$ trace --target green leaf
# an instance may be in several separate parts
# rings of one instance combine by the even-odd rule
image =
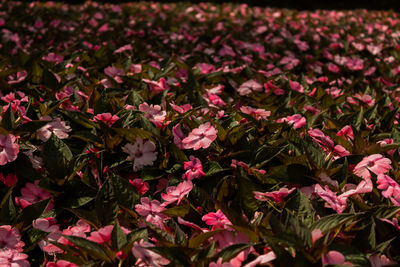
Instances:
[[[9,104],[7,109],[2,117],[1,124],[3,128],[10,131],[14,129],[15,125],[15,119],[11,106],[11,104]]]
[[[207,171],[205,172],[206,176],[211,176],[213,175],[224,171],[228,169],[223,169],[217,161],[211,161],[206,163],[205,168]]]
[[[97,191],[79,179],[74,178],[69,181],[65,186],[64,192],[60,198],[59,197],[59,202],[63,207],[68,208],[78,208],[86,204],[95,199]]]
[[[101,93],[101,94],[99,99],[97,101],[94,106],[94,113],[97,114],[102,113],[106,113],[108,112],[113,113],[113,110],[108,97],[105,90]]]
[[[12,195],[12,188],[10,188],[8,193],[5,197],[7,198],[5,200],[1,201],[5,203],[1,206],[1,212],[0,214],[1,218],[0,220],[2,224],[6,224],[10,225],[14,224],[15,221],[18,215],[18,212],[13,202]]]
[[[134,106],[137,108],[139,105],[143,103],[143,100],[139,93],[133,90],[131,90],[126,100],[126,104]]]
[[[364,112],[362,106],[358,113],[356,113],[349,119],[351,123],[350,124],[358,131],[359,131],[364,120]]]
[[[135,143],[137,138],[145,139],[149,139],[153,141],[155,140],[154,135],[152,132],[138,128],[126,128],[128,129],[120,128],[112,128],[117,134],[125,138],[125,140],[126,140],[131,143]]]
[[[388,219],[394,216],[394,215],[400,211],[400,207],[390,206],[378,206],[376,207],[375,207],[370,211],[375,218],[380,219]]]
[[[59,87],[59,83],[57,79],[54,74],[47,69],[44,69],[43,72],[43,85],[51,89],[57,90]]]
[[[189,241],[188,247],[193,248],[197,248],[199,247],[205,242],[215,235],[225,230],[221,229],[218,229],[218,230],[211,231],[203,233],[202,233],[191,238]]]
[[[287,147],[287,146],[288,145],[279,147],[267,145],[264,145],[257,149],[256,153],[255,151],[255,156],[253,160],[251,165],[255,165],[255,168],[260,168],[266,164],[270,161],[275,157],[284,151]]]
[[[120,251],[127,243],[127,238],[125,234],[122,230],[117,220],[116,223],[115,222],[114,227],[111,233],[111,246],[114,251]]]
[[[305,195],[299,190],[297,190],[297,193],[286,202],[285,208],[289,209],[289,210],[294,212],[301,221],[306,225],[310,227],[314,221],[314,213],[315,213],[309,198]]]
[[[111,262],[110,258],[107,254],[105,248],[99,244],[96,243],[81,237],[75,236],[62,235],[64,237],[75,245],[82,251],[86,251],[91,258],[103,260],[107,262]]]
[[[71,160],[73,156],[71,151],[67,145],[63,141],[53,134],[52,134],[50,138],[44,145],[42,153],[43,160],[45,164],[46,168],[53,177],[58,178],[64,178],[68,173],[68,164],[70,160]]]
[[[176,160],[179,162],[183,162],[188,161],[188,159],[185,153],[174,144],[173,143],[168,146],[168,150],[175,159]]]
[[[24,208],[18,218],[18,222],[19,220],[23,222],[23,227],[27,226],[32,225],[32,221],[40,217],[49,205],[51,198],[48,199],[44,200],[35,203]]]
[[[353,214],[333,214],[323,217],[315,222],[312,226],[312,230],[319,229],[322,231],[320,232],[325,232],[330,231],[330,230],[340,226],[343,224],[348,222],[357,217]]]
[[[182,248],[174,247],[147,247],[146,249],[153,251],[157,253],[170,260],[171,261],[173,266],[191,266],[190,261],[186,255],[187,254],[183,253]]]
[[[19,125],[15,130],[16,133],[21,133],[25,132],[29,133],[33,133],[35,132],[44,126],[49,123],[48,121],[35,120]]]
[[[186,206],[178,205],[180,206],[175,206],[171,208],[167,209],[161,212],[164,214],[170,217],[184,217],[188,214],[190,210],[190,206]]]
[[[107,179],[102,185],[97,195],[95,200],[96,212],[98,218],[103,227],[104,226],[111,224],[115,219],[118,213],[119,209],[117,204],[117,200],[116,195],[111,184],[111,180]]]
[[[116,200],[119,205],[125,208],[132,210],[134,210],[139,197],[137,192],[133,186],[125,179],[117,175],[113,175],[112,179],[111,179],[114,190]]]
[[[252,246],[250,245],[252,244],[235,244],[225,248],[217,254],[214,258],[217,259],[222,258],[222,262],[226,262],[230,260],[236,256],[242,251]]]

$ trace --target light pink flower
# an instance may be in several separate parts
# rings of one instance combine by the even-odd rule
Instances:
[[[21,82],[25,80],[27,76],[27,73],[24,69],[23,71],[19,71],[15,74],[12,74],[8,76],[7,81],[8,79],[8,84],[16,84]]]
[[[197,150],[201,148],[208,148],[211,144],[217,137],[217,135],[218,131],[208,122],[206,123],[201,125],[197,128],[193,129],[189,136],[185,138],[182,140],[183,146],[186,149],[192,149]]]
[[[271,112],[272,111],[267,111],[264,109],[256,109],[249,106],[242,106],[240,109],[240,111],[253,117],[258,120],[265,119],[266,119],[270,116]]]
[[[101,113],[96,115],[93,120],[99,122],[97,121],[101,121],[107,125],[107,126],[111,127],[119,118],[119,117],[110,113]]]
[[[285,187],[283,187],[278,190],[279,191],[267,192],[264,193],[260,192],[256,192],[258,191],[253,192],[255,198],[261,201],[267,201],[267,198],[271,198],[277,203],[279,203],[283,201],[285,197],[295,190],[297,188],[293,188],[289,189]]]
[[[164,207],[178,200],[177,204],[179,204],[184,197],[189,194],[193,187],[193,185],[191,181],[184,181],[176,186],[171,186],[166,188],[166,193],[162,193],[161,196],[163,198],[165,202],[162,204]]]
[[[165,210],[165,207],[161,206],[160,202],[158,200],[154,200],[150,201],[148,197],[142,197],[141,200],[141,204],[136,204],[135,207],[135,211],[140,215],[144,217],[145,217],[149,215],[159,215],[164,218],[165,218],[168,217],[161,213],[161,212]]]
[[[146,79],[142,79],[142,81],[149,85],[150,89],[150,91],[157,93],[159,93],[163,91],[168,90],[169,88],[165,79],[164,78],[160,78],[159,82]]]
[[[62,55],[55,54],[54,52],[50,52],[47,56],[43,56],[42,59],[49,62],[59,63],[63,62],[64,58]]]
[[[166,117],[166,111],[162,110],[160,105],[149,105],[145,102],[141,104],[139,106],[139,110],[143,112],[145,117],[147,118],[159,128],[161,128]]]
[[[276,259],[276,256],[274,252],[272,251],[269,252],[263,255],[258,256],[256,259],[244,265],[244,267],[248,267],[265,266],[273,266],[272,264],[268,264],[272,261]]]
[[[365,179],[370,179],[371,177],[370,171],[377,175],[381,174],[385,174],[390,168],[391,170],[391,160],[387,158],[386,158],[380,154],[374,154],[363,158],[361,162],[357,164],[353,170],[354,174],[361,177]]]
[[[378,267],[394,265],[397,263],[393,261],[392,261],[384,255],[375,254],[370,256],[369,257],[369,262],[370,260],[371,267]]]
[[[0,250],[0,266],[5,267],[29,267],[30,263],[26,260],[29,256],[26,254],[21,253],[15,250]]]
[[[15,136],[10,134],[6,136],[0,134],[0,166],[16,160],[17,156],[19,152],[19,145],[15,143],[16,139],[16,137]]]
[[[0,227],[0,251],[3,250],[21,250],[22,252],[22,246],[23,248],[24,244],[21,240],[20,242],[21,236],[17,228],[14,228],[9,225],[3,225],[1,226]]]
[[[263,90],[263,85],[259,83],[254,80],[249,80],[240,85],[240,86],[237,90],[241,96],[246,95],[247,95],[253,92],[254,91],[258,92],[262,92]]]
[[[200,160],[197,158],[193,156],[190,156],[190,161],[186,162],[184,162],[184,169],[187,171],[183,174],[182,178],[190,181],[196,178],[198,179],[206,175],[205,174],[203,171],[202,165]]]
[[[345,258],[343,254],[337,251],[332,250],[327,253],[328,254],[323,254],[322,257],[322,264],[325,265],[331,264],[334,265],[334,264],[347,265],[351,266],[354,265],[348,262],[345,262]]]
[[[196,63],[196,68],[197,66],[200,70],[201,74],[207,74],[211,73],[215,71],[215,66],[207,63],[198,63],[197,65]]]
[[[176,105],[172,102],[171,101],[170,105],[173,109],[179,113],[183,114],[184,113],[192,109],[193,108],[190,104],[180,105]]]
[[[316,194],[326,201],[327,202],[327,206],[333,209],[339,214],[343,212],[346,207],[346,203],[347,197],[337,197],[336,193],[330,190],[328,186],[326,185],[323,189],[320,184],[316,184],[314,189]]]
[[[125,73],[123,69],[118,68],[114,66],[111,66],[104,69],[104,73],[108,76],[109,76],[114,79],[117,83],[123,83],[123,81],[120,76],[125,76]]]
[[[42,141],[45,142],[49,139],[50,139],[51,135],[53,134],[59,138],[59,139],[63,139],[68,138],[69,134],[67,133],[71,131],[71,127],[66,125],[66,123],[59,118],[52,120],[50,116],[46,116],[41,118],[41,120],[44,120],[51,121],[37,131],[37,134]]]
[[[101,228],[96,231],[91,232],[89,237],[86,238],[89,240],[95,242],[99,244],[104,244],[102,243],[110,244],[111,240],[111,234],[114,227],[113,225],[108,225],[106,226]],[[129,234],[130,232],[129,230],[122,226],[121,227],[121,228],[125,235]]]
[[[52,217],[47,217],[49,218],[40,218],[33,221],[32,224],[33,228],[38,229],[45,232],[55,232],[59,231],[59,226],[57,223],[56,219]]]
[[[185,136],[181,128],[180,124],[178,124],[172,128],[172,132],[174,137],[174,142],[177,146],[178,148],[183,149],[184,147],[183,143],[182,142],[184,138],[185,140]]]
[[[129,154],[127,158],[127,160],[133,161],[133,170],[136,171],[141,169],[145,166],[152,166],[154,161],[157,159],[157,152],[155,152],[155,148],[156,148],[155,144],[151,141],[143,141],[142,139],[138,138],[137,137],[135,144],[133,144],[133,145],[129,143],[122,147],[122,151]]]
[[[276,122],[279,123],[287,122],[289,125],[293,125],[293,128],[296,129],[300,128],[306,125],[306,119],[302,116],[299,114],[295,114],[293,115],[278,119]]]
[[[154,245],[148,242],[141,240],[139,241],[141,242],[134,242],[132,249],[132,252],[136,259],[137,257],[137,263],[136,261],[135,266],[143,267],[145,266],[160,267],[166,265],[167,265],[171,262],[169,260],[154,252],[150,250],[146,249],[146,248],[150,247],[154,247]]]

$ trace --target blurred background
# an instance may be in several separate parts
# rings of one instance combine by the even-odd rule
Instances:
[[[302,10],[323,9],[350,9],[363,8],[371,10],[388,10],[392,9],[396,11],[400,11],[400,0],[232,0],[228,1],[220,0],[210,0],[206,1],[194,0],[188,1],[166,0],[154,2],[188,2],[195,3],[206,2],[221,3],[225,2],[240,3],[245,3],[249,5],[262,6],[266,6],[284,8],[290,8]],[[55,0],[55,2],[63,2],[73,4],[79,4],[86,1],[80,0]],[[106,2],[110,3],[127,2],[133,2],[128,0],[99,0],[95,2]]]

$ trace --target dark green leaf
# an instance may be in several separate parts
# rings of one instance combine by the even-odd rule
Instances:
[[[24,208],[21,213],[17,220],[19,220],[23,222],[23,227],[27,226],[32,225],[32,221],[40,217],[46,209],[48,206],[51,200],[51,198],[44,200],[35,203]]]
[[[44,145],[42,154],[43,160],[47,169],[52,176],[56,178],[64,178],[68,173],[68,164],[70,160],[71,160],[73,156],[71,151],[67,145],[63,141],[53,134],[50,138]]]
[[[107,179],[102,185],[97,195],[95,200],[96,212],[98,218],[102,226],[110,225],[115,219],[118,213],[119,209],[117,202],[117,196],[113,189],[113,187],[111,184],[111,180]]]
[[[11,104],[9,104],[7,110],[5,111],[3,117],[2,115],[1,125],[3,128],[10,131],[14,129],[15,125],[15,117],[11,107]]]
[[[127,238],[125,234],[122,230],[117,220],[116,223],[115,222],[114,227],[111,233],[111,246],[114,251],[119,251],[125,246],[127,242]]]
[[[112,178],[112,183],[114,190],[117,203],[121,206],[128,209],[133,210],[134,210],[134,207],[137,202],[139,197],[137,192],[133,186],[125,179],[115,174]]]
[[[230,260],[236,256],[242,251],[249,248],[252,245],[250,244],[235,244],[225,248],[221,251],[214,257],[217,259],[222,258],[222,262],[226,262]]]
[[[10,225],[14,224],[15,221],[18,215],[18,212],[14,204],[12,198],[11,189],[10,187],[10,192],[4,197],[8,197],[7,198],[4,203],[1,207],[1,211],[0,216],[1,214],[1,218],[0,220],[2,224],[6,224]]]
[[[96,243],[81,237],[75,236],[62,235],[64,236],[64,237],[75,245],[81,250],[87,252],[90,256],[91,258],[103,260],[107,262],[111,262],[111,260],[108,256],[106,252],[104,247],[99,244]]]
[[[20,133],[24,132],[33,133],[35,132],[50,122],[47,121],[35,120],[19,125],[15,130],[15,132]]]
[[[340,226],[345,223],[350,221],[357,216],[353,214],[333,214],[323,217],[315,222],[312,226],[312,230],[319,229],[323,232],[323,233]]]

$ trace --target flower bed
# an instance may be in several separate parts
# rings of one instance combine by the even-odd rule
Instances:
[[[400,210],[399,159],[399,123],[400,21],[397,13],[357,11],[301,11],[253,7],[243,5],[130,3],[114,5],[91,2],[78,6],[56,3],[2,2],[0,9],[0,115],[0,193],[0,266],[205,266],[318,266],[332,264],[379,266],[400,262],[399,215]]]

